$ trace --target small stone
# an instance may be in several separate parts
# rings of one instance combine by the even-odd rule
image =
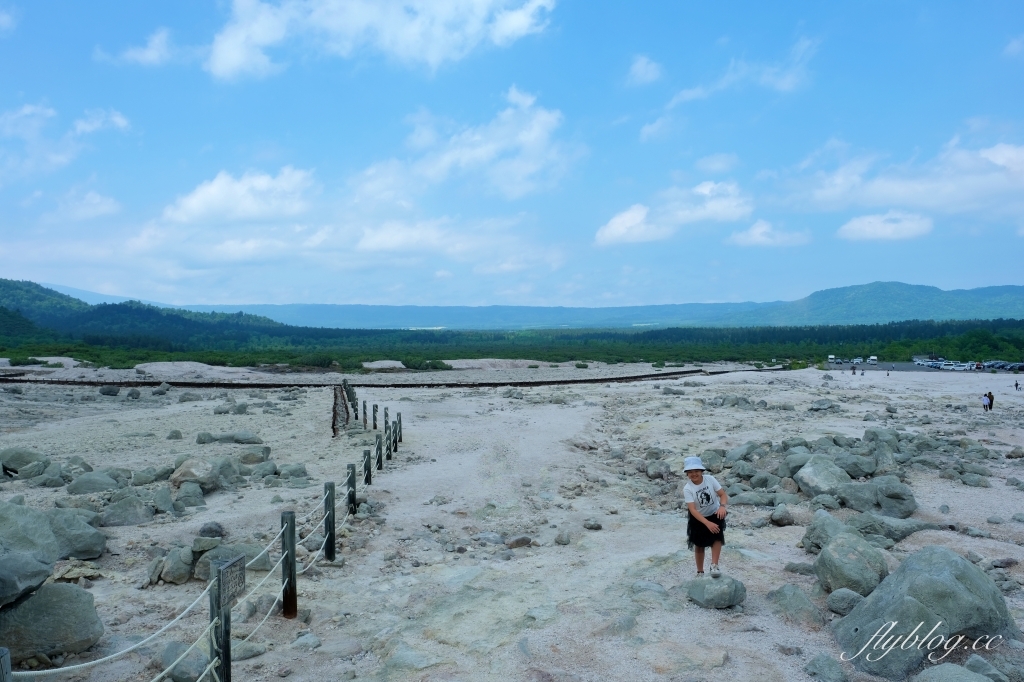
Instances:
[[[989,524],[1000,524],[1004,523],[1004,518],[997,516],[991,516],[986,519]]]
[[[119,394],[120,388],[116,386],[109,385],[105,385],[100,387],[99,392],[100,395],[109,396],[115,396]]]
[[[848,678],[842,667],[837,661],[826,654],[822,653],[811,660],[803,669],[808,676],[819,682],[847,682]]]
[[[290,667],[284,666],[277,670],[277,676],[283,678],[287,677],[292,674],[292,670]]]
[[[862,595],[848,588],[839,588],[831,593],[826,599],[826,605],[829,610],[842,616],[847,615],[859,603],[865,598]]]
[[[973,550],[969,550],[966,555],[967,560],[975,564],[979,563],[984,560],[984,557],[975,551]]]
[[[531,545],[531,538],[526,536],[522,536],[517,538],[510,540],[506,543],[506,547],[510,549],[514,549]]]
[[[790,512],[785,504],[777,505],[770,516],[771,523],[777,526],[788,526],[793,525],[794,521],[792,513]]]
[[[569,545],[571,541],[571,537],[569,533],[563,530],[564,531],[559,532],[555,538],[555,543],[559,545]]]
[[[602,525],[594,519],[589,518],[584,521],[583,525],[584,529],[597,531],[602,529]]]
[[[803,655],[803,650],[800,646],[781,645],[777,645],[777,648],[780,653],[787,656],[799,655]]]
[[[202,525],[199,532],[199,536],[203,538],[221,538],[228,534],[218,522],[207,522]]]
[[[939,509],[940,513],[945,514],[949,514],[950,510],[949,506],[945,504],[944,504],[939,507]]]
[[[181,431],[177,429],[172,429],[168,434],[166,438],[168,440],[182,440],[183,436]]]

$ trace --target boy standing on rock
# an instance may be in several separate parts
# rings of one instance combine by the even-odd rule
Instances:
[[[710,571],[712,577],[720,577],[720,570],[718,564],[724,538],[727,498],[726,492],[713,476],[705,475],[705,468],[700,457],[686,457],[684,461],[684,471],[689,479],[683,490],[683,496],[689,512],[687,530],[687,547],[694,550],[698,576],[704,576],[704,566],[705,548],[709,546],[713,549]]]

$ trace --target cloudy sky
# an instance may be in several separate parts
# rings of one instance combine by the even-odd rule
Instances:
[[[959,288],[1024,283],[1024,18],[1019,2],[696,3],[583,0],[181,0],[98,3],[0,0],[0,275],[172,303],[289,303],[604,305],[794,299],[823,288],[886,280]]]

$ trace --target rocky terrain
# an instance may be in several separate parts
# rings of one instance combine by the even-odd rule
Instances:
[[[320,560],[299,578],[299,619],[272,617],[234,653],[238,679],[631,680],[969,679],[1024,680],[1024,644],[1017,624],[1024,613],[1024,449],[1024,398],[989,375],[872,372],[862,377],[810,369],[593,385],[499,388],[442,385],[453,373],[436,373],[436,388],[360,388],[359,399],[403,414],[403,442],[394,458],[361,493],[360,510],[339,533],[337,561]],[[122,650],[160,628],[201,595],[213,560],[243,554],[254,562],[248,583],[255,585],[280,558],[279,546],[264,554],[286,509],[306,516],[320,502],[323,481],[340,482],[374,440],[359,425],[331,438],[332,390],[315,385],[264,390],[25,385],[0,385],[0,460],[19,473],[0,482],[0,634],[20,669],[77,664]],[[685,550],[682,459],[697,454],[730,493],[722,578],[696,579],[692,553]],[[149,680],[193,642],[209,621],[204,604],[158,641],[113,662],[51,679]],[[874,661],[855,655],[888,619],[913,624],[890,633],[908,635],[917,622],[948,624],[943,634],[969,637],[928,660],[926,648],[897,649]],[[239,641],[254,631],[272,605],[281,580],[273,576],[261,591],[235,607],[233,633]],[[308,564],[322,543],[314,515],[300,527],[300,559]],[[174,680],[196,679],[206,658],[198,649],[177,666]],[[558,380],[566,369],[514,367],[514,371]],[[983,414],[977,395],[994,390],[997,409]],[[990,648],[963,648],[980,637],[991,638]]]

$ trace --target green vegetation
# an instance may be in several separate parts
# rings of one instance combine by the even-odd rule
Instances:
[[[576,368],[581,369],[585,369],[589,367],[588,363],[578,362],[575,365]]]
[[[571,362],[582,368],[594,360],[611,364],[645,362],[658,368],[715,361],[737,361],[766,364],[771,357],[794,368],[820,364],[830,354],[846,357],[877,355],[882,362],[908,361],[915,355],[932,354],[959,360],[1000,359],[1019,362],[1024,356],[1024,320],[912,321],[885,324],[788,327],[680,327],[642,331],[568,329],[505,331],[402,330],[310,328],[285,325],[263,317],[239,313],[200,313],[149,306],[136,302],[92,306],[32,283],[0,280],[0,351],[25,365],[30,357],[68,356],[100,366],[130,368],[141,362],[191,360],[213,365],[250,366],[282,364],[322,369],[359,370],[365,360],[398,359],[411,369],[430,370],[451,369],[444,359],[496,357],[558,363]]]

